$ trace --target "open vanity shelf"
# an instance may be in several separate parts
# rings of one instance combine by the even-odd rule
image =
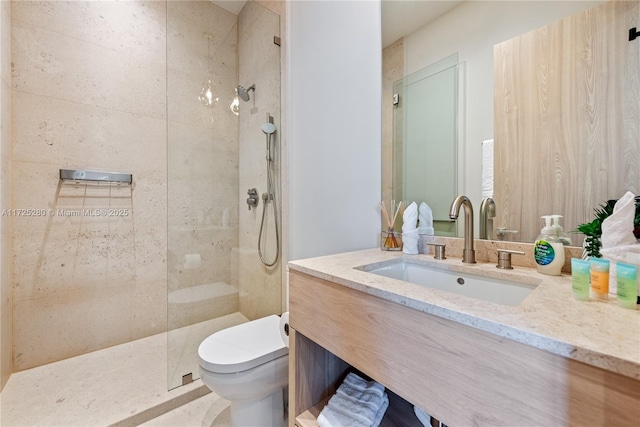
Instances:
[[[339,358],[301,334],[290,328],[291,336],[295,335],[296,349],[294,364],[300,363],[299,370],[304,370],[308,366],[305,361],[311,361],[315,365],[317,377],[313,381],[317,387],[316,392],[321,395],[326,394],[326,396],[295,417],[295,427],[318,427],[317,419],[320,413],[348,372],[352,371],[365,378],[367,377]],[[386,392],[389,398],[389,406],[381,423],[381,427],[423,427],[415,415],[411,404],[387,388]],[[313,392],[307,389],[307,396],[312,396]],[[322,372],[324,366],[324,376]]]
[[[317,277],[297,270],[294,262],[289,265],[290,356],[289,373],[289,426],[296,427],[317,426],[316,420],[327,399],[334,394],[349,370],[354,369],[386,386],[391,401],[383,425],[421,426],[413,412],[413,404],[448,425],[635,425],[640,414],[640,390],[636,379],[566,357],[381,298],[333,281],[345,283],[337,270]]]

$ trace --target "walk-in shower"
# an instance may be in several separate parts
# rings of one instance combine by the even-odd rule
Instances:
[[[199,377],[197,348],[204,338],[221,329],[282,311],[282,267],[266,268],[258,258],[259,212],[238,208],[248,186],[265,186],[263,120],[268,111],[280,129],[280,47],[273,42],[280,34],[281,2],[246,1],[237,15],[210,1],[156,1],[134,0],[124,2],[2,2],[3,64],[12,64],[2,103],[10,106],[11,137],[2,142],[19,157],[9,158],[8,208],[38,211],[33,215],[10,218],[3,246],[11,275],[1,282],[11,299],[2,304],[2,350],[2,379],[11,375],[2,391],[2,425],[138,425],[155,414],[201,395],[197,381],[171,393],[162,393]],[[60,169],[125,172],[133,176],[132,183],[60,184]],[[272,176],[274,194],[280,191],[279,155],[274,149]],[[228,108],[237,95],[238,115]],[[252,85],[235,94],[240,83]],[[119,360],[115,367],[104,360]],[[198,98],[205,86],[204,101]]]

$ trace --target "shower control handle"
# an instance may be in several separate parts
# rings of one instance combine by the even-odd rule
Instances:
[[[247,191],[247,193],[249,196],[246,200],[247,206],[248,204],[248,208],[250,211],[252,207],[257,207],[259,202],[258,196],[258,192],[256,188],[252,188]]]

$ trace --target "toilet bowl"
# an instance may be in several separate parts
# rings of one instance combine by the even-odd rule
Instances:
[[[221,397],[230,401],[231,425],[235,427],[285,427],[287,422],[284,403],[285,389],[288,383],[288,350],[280,335],[280,317],[276,315],[266,317],[231,327],[215,333],[204,340],[200,345],[198,351],[201,379],[206,386]]]

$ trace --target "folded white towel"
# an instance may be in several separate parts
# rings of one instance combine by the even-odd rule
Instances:
[[[613,209],[613,213],[602,222],[602,233],[601,240],[603,249],[613,248],[620,246],[635,245],[637,241],[633,233],[634,226],[635,206],[635,197],[633,193],[627,191],[616,203]]]
[[[375,425],[377,418],[382,418],[379,413],[381,409],[385,406],[385,397],[387,401],[386,404],[388,407],[388,398],[384,390],[384,386],[374,381],[366,381],[353,373],[349,373],[334,395],[323,409],[317,419],[319,427],[370,427]]]
[[[376,414],[374,421],[371,426],[372,427],[379,427],[386,411],[389,405],[389,399],[387,393],[384,393],[384,396],[382,405]]]
[[[374,381],[367,381],[353,373],[349,373],[337,391],[339,393],[358,401],[369,403],[371,403],[377,408],[381,403],[385,388],[380,384]]]

